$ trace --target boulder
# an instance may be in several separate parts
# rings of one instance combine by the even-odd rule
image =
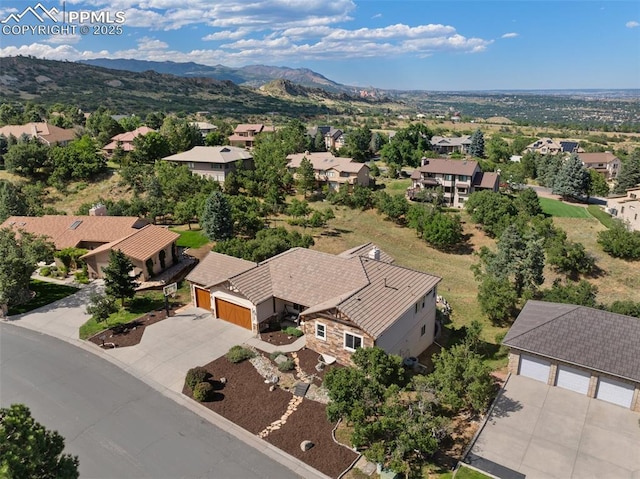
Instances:
[[[300,447],[303,452],[305,452],[312,448],[314,445],[314,443],[308,440],[305,440],[301,442]]]

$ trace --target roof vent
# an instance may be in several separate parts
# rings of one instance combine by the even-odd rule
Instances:
[[[373,247],[370,251],[369,250],[368,257],[371,259],[380,261],[380,250],[378,247],[374,246]]]

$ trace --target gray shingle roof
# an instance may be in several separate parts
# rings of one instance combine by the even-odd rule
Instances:
[[[634,381],[640,382],[640,319],[581,306],[535,301],[528,301],[504,339],[503,344],[516,349],[534,353],[554,359]]]
[[[210,287],[225,281],[230,277],[255,267],[256,263],[242,259],[214,252],[211,252],[187,275],[186,280],[206,287]]]

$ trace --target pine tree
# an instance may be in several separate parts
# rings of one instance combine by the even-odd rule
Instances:
[[[303,193],[304,197],[306,197],[308,192],[314,188],[316,182],[314,169],[312,163],[308,158],[304,157],[301,161],[300,165],[296,172],[296,181],[298,189]]]
[[[137,279],[141,273],[132,276],[131,271],[135,268],[130,259],[120,250],[111,250],[109,257],[109,264],[103,268],[104,279],[106,288],[105,287],[106,295],[121,299],[123,307],[127,298],[132,298],[135,294],[135,289],[137,286]]]
[[[587,194],[589,187],[589,181],[590,177],[588,171],[584,166],[581,160],[574,154],[565,160],[554,180],[552,193],[561,195],[564,197],[581,197]]]
[[[203,213],[201,219],[201,227],[207,237],[213,241],[217,241],[229,239],[233,236],[233,221],[232,208],[227,196],[223,193],[219,191],[214,191],[206,200]]]
[[[471,136],[471,143],[469,149],[469,154],[474,157],[480,158],[484,158],[484,136],[481,130],[477,129]]]
[[[617,178],[616,185],[614,191],[617,194],[624,194],[626,190],[640,184],[640,155],[637,154],[627,159],[623,164],[620,172]]]

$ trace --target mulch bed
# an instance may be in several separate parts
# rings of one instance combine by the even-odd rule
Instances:
[[[162,309],[148,313],[138,318],[131,322],[115,326],[109,329],[102,331],[87,339],[105,349],[112,349],[114,344],[118,348],[132,346],[139,344],[143,335],[145,328],[167,318],[166,310]],[[169,311],[171,315],[175,314],[175,309]],[[102,336],[104,339],[105,346],[102,346],[103,342]]]
[[[286,345],[292,344],[294,342],[299,338],[294,336],[286,334],[283,330],[279,330],[271,331],[268,330],[260,333],[260,338],[261,340],[277,346]]]
[[[234,365],[222,357],[203,366],[213,375],[216,390],[214,400],[202,404],[211,410],[221,415],[254,434],[258,434],[274,421],[280,419],[292,398],[292,394],[279,388],[272,391],[248,360]],[[326,419],[326,405],[305,399],[281,429],[273,431],[265,439],[272,444],[318,470],[332,477],[336,477],[351,465],[358,455],[352,451],[337,444],[332,440],[331,432],[334,426]],[[308,451],[304,452],[300,449],[300,443],[304,440],[310,440],[316,445]],[[193,396],[185,384],[182,392],[189,397]],[[228,381],[222,386],[218,381],[222,376]]]
[[[317,386],[321,385],[327,371],[332,370],[330,369],[344,367],[336,363],[327,366],[323,369],[319,371],[315,369],[318,362],[319,353],[305,347],[297,352],[300,368],[307,374],[316,376],[313,381]]]

